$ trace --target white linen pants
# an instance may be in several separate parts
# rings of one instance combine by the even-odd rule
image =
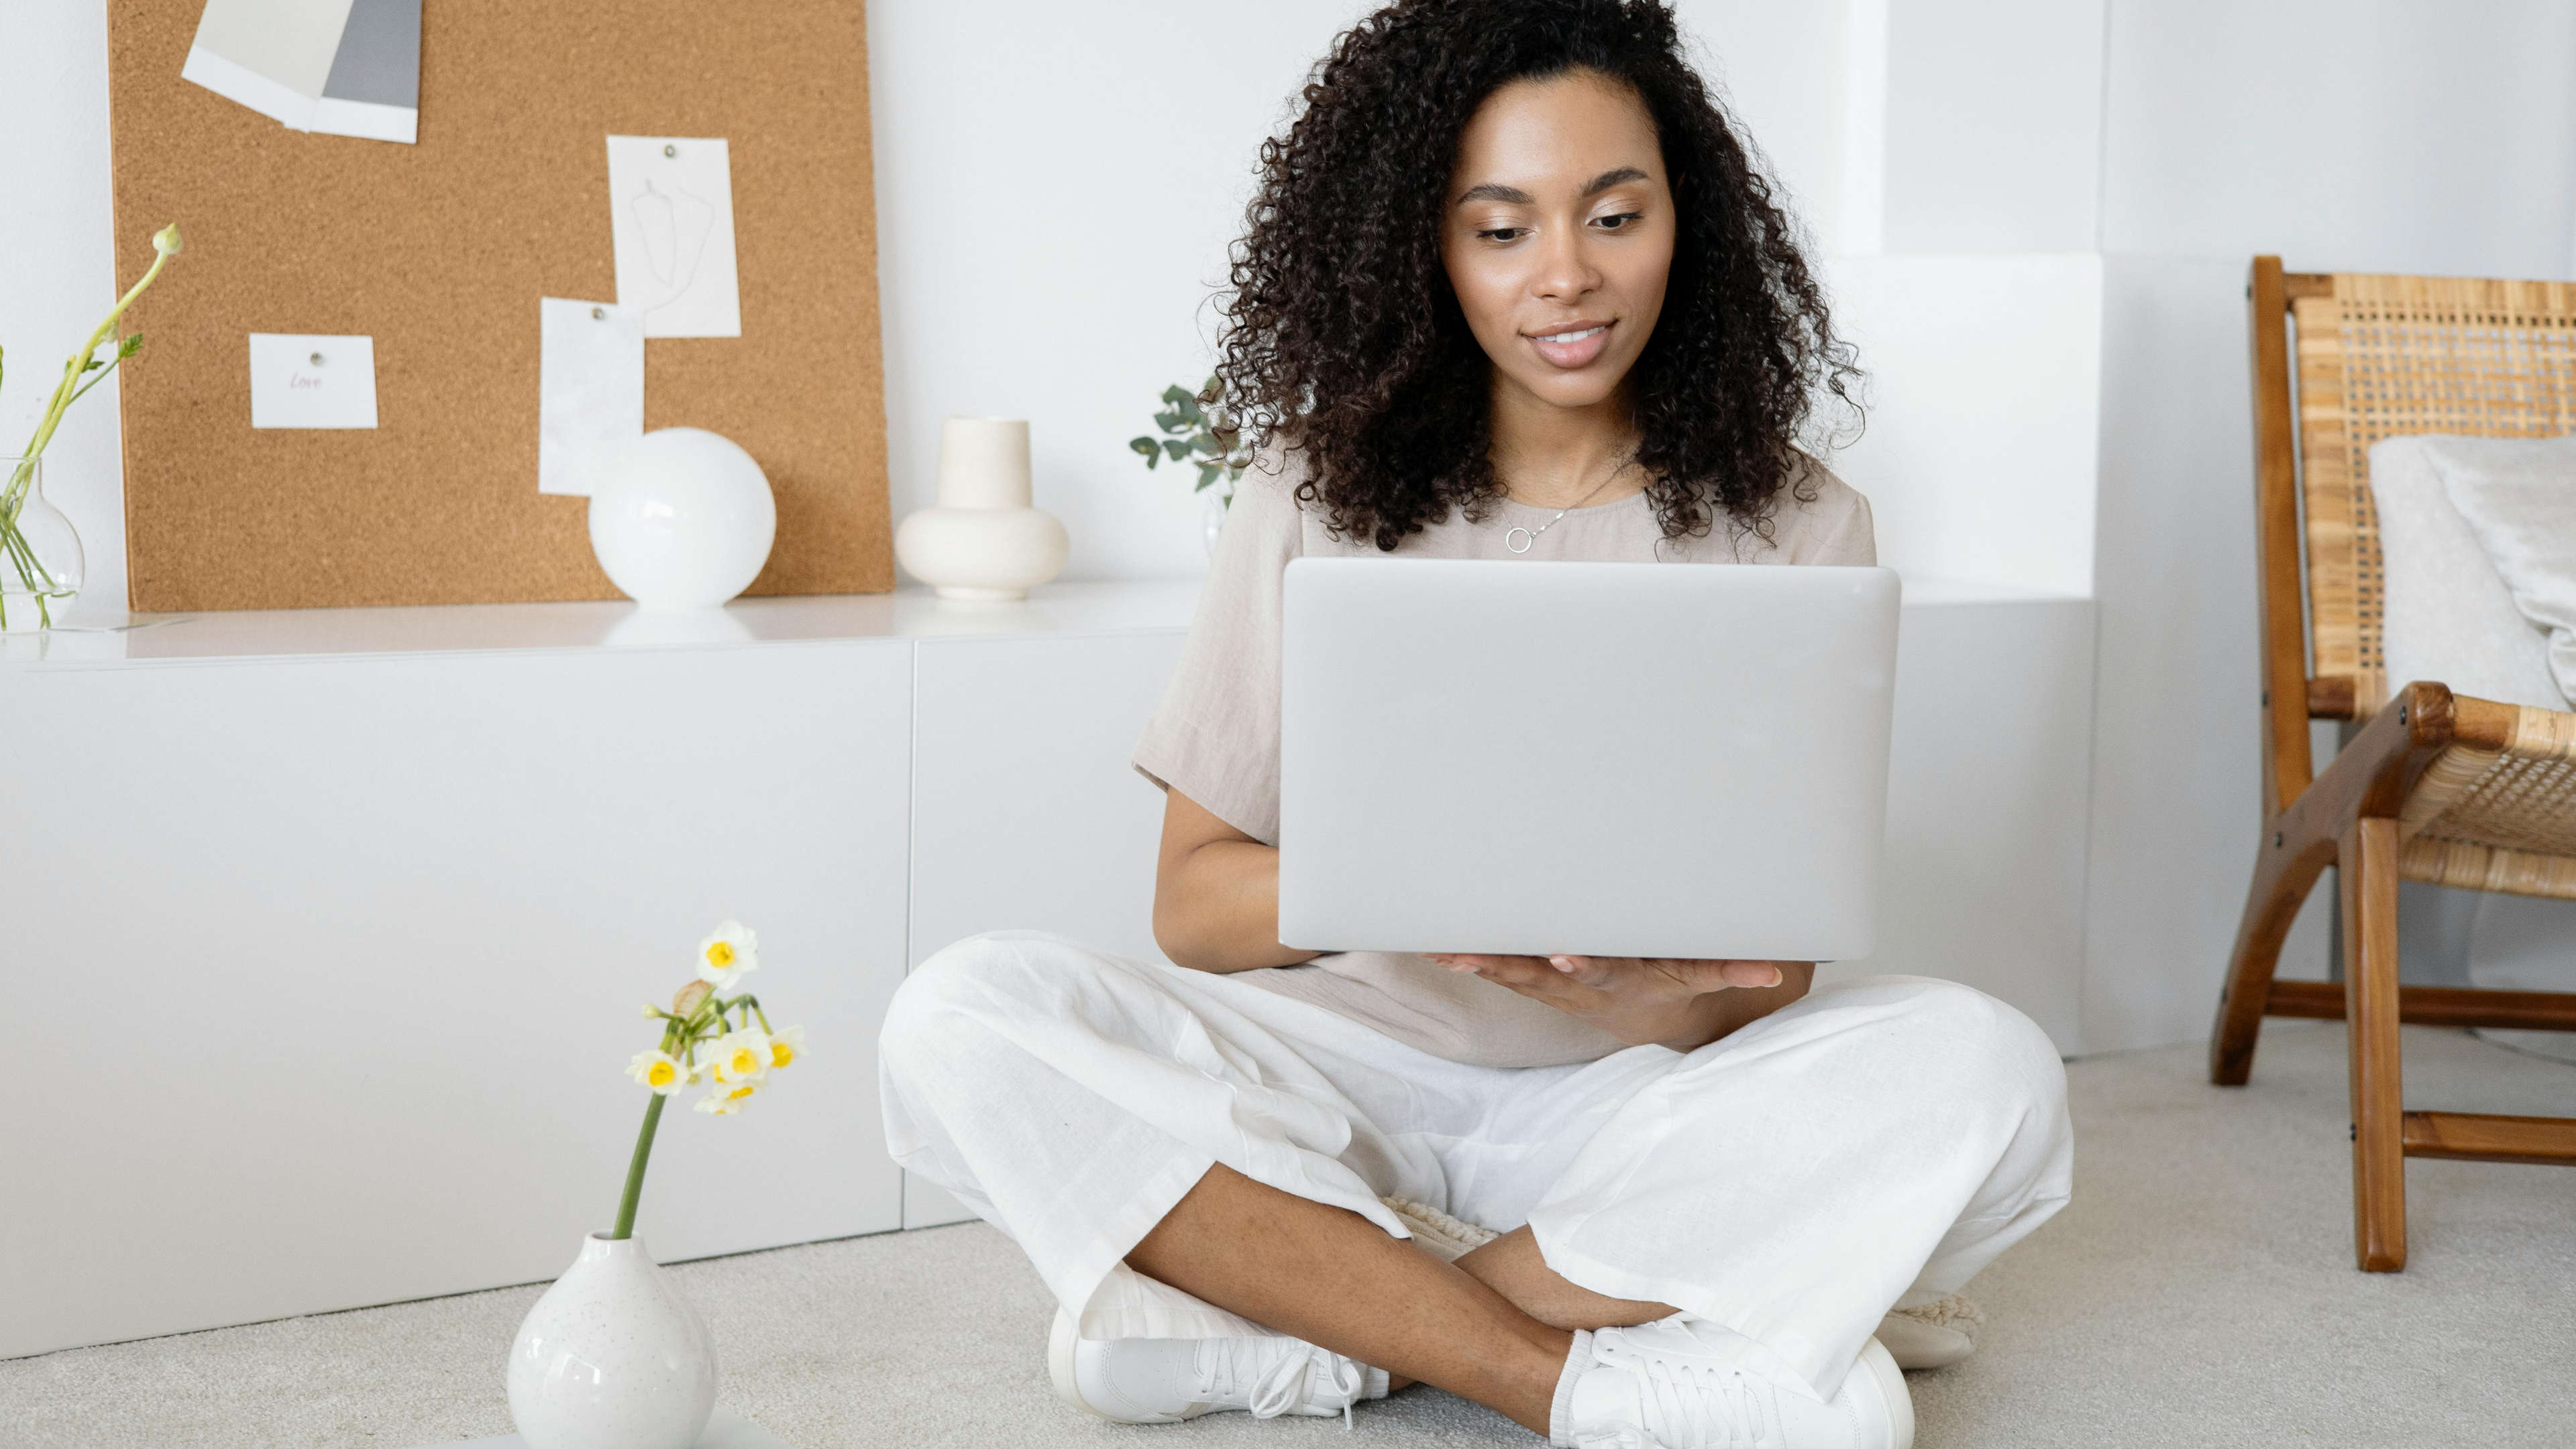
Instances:
[[[881,1038],[880,1066],[889,1149],[900,1165],[944,1187],[1018,1243],[1086,1339],[1211,1336],[1266,1331],[1125,1267],[1122,1259],[1214,1164],[1408,1235],[1381,1196],[1408,1198],[1497,1230],[1528,1224],[1547,1265],[1574,1284],[1616,1298],[1662,1302],[1742,1334],[1752,1355],[1829,1397],[1886,1311],[1943,1298],[2064,1205],[2071,1186],[2071,1137],[2061,1064],[2046,1036],[2015,1009],[1957,983],[1891,976],[1827,988],[1688,1055],[1649,1044],[1580,1065],[1524,1069],[1467,1066],[1432,1056],[1327,1010],[1219,975],[1115,958],[1051,934],[1010,931],[967,939],[927,960],[896,993]]]

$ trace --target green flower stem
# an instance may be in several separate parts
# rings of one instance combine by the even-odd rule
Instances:
[[[32,550],[14,526],[14,520],[5,512],[0,512],[0,555],[15,567],[26,592],[35,598],[42,626],[50,628],[49,597],[58,590],[52,576],[33,555]],[[5,603],[0,603],[0,626],[6,626]],[[44,581],[40,587],[37,581],[40,577]]]
[[[112,360],[93,377],[79,387],[66,404],[66,408],[71,404],[78,402],[81,397],[105,380],[121,366],[124,357],[122,353]]]
[[[608,1236],[613,1240],[624,1240],[631,1236],[646,1169],[661,1114],[667,1098],[658,1092],[651,1098],[634,1148],[613,1230]]]
[[[65,410],[79,390],[77,385],[99,346],[114,334],[122,316],[157,277],[173,252],[156,248],[155,260],[142,278],[123,295],[78,354],[66,362],[64,375],[24,455],[29,460],[39,455],[51,439]],[[18,479],[12,478],[10,502],[20,490]]]
[[[40,457],[70,405],[118,365],[131,349],[120,341],[115,359],[84,385],[83,376],[92,369],[98,347],[118,335],[122,316],[154,281],[180,245],[175,224],[155,236],[155,259],[147,271],[118,301],[81,350],[70,359],[30,441],[5,485],[0,485],[0,539],[19,568],[21,579],[35,596],[41,623],[50,629],[49,595],[59,590],[50,572],[38,563],[16,524]],[[5,600],[0,600],[0,627],[6,627]],[[45,580],[40,588],[34,581],[39,574]]]
[[[632,1156],[611,1238],[620,1241],[630,1236],[659,1119],[667,1097],[656,1091],[650,1100]],[[675,1046],[686,1047],[694,1043],[683,1032],[681,1023],[675,1019],[666,1029],[659,1048],[665,1055],[670,1055]]]

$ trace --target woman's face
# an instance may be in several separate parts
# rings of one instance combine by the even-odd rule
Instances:
[[[1675,240],[1672,202],[1653,121],[1633,90],[1596,72],[1578,71],[1550,79],[1515,81],[1483,102],[1462,134],[1443,230],[1444,265],[1468,325],[1497,369],[1500,382],[1558,407],[1590,407],[1612,397],[1641,353],[1661,311]]]

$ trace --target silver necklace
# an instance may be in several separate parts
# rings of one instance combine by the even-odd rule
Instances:
[[[1574,509],[1581,507],[1602,491],[1624,471],[1624,467],[1615,469],[1612,473],[1574,503],[1558,510],[1551,518],[1534,529],[1517,525],[1507,531],[1504,542],[1506,549],[1515,554],[1526,554],[1538,538]]]

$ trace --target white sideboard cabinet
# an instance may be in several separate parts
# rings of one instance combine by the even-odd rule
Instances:
[[[209,615],[122,632],[0,638],[0,980],[15,1021],[0,1134],[0,1356],[551,1278],[610,1216],[645,1098],[623,1069],[652,1036],[638,1009],[688,980],[696,941],[726,916],[762,932],[757,988],[778,1024],[804,1023],[810,1053],[740,1118],[666,1112],[637,1231],[666,1261],[952,1220],[954,1201],[898,1173],[883,1153],[873,1046],[885,1003],[907,970],[958,938],[999,927],[1056,930],[1113,951],[1146,956],[1160,797],[1126,762],[1177,656],[1196,582],[1058,584],[1017,605],[943,605],[925,595],[742,600],[716,616],[659,620],[610,603]],[[1854,969],[1949,974],[2014,1000],[2074,1050],[2091,679],[2090,603],[1909,580],[1880,953]]]
[[[1151,862],[1133,843],[1154,791],[1137,781],[1089,850],[1064,825],[1105,796],[1178,643],[1195,585],[1064,586],[1027,605],[942,606],[920,596],[747,600],[710,619],[654,619],[613,604],[206,615],[122,633],[0,638],[0,988],[12,1003],[10,1109],[0,1113],[0,1356],[551,1278],[611,1215],[646,1096],[623,1072],[654,1035],[639,1010],[690,980],[695,943],[727,916],[760,930],[763,964],[749,979],[779,1025],[805,1024],[810,1053],[738,1118],[665,1111],[637,1230],[660,1258],[687,1258],[901,1227],[904,1190],[883,1149],[873,1048],[884,1005],[909,965],[916,899],[933,933],[1033,922],[1098,931],[1149,898]],[[1140,871],[1069,880],[1125,856]],[[1116,743],[1117,758],[1085,773],[1074,761]],[[1010,918],[1013,896],[1046,903],[1023,923]]]

